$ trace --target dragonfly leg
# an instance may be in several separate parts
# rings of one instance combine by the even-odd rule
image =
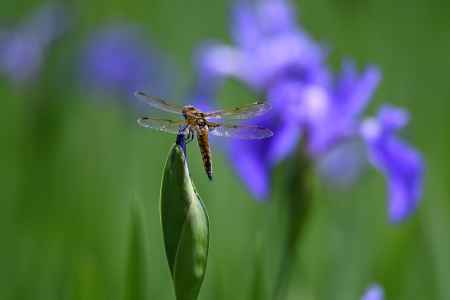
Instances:
[[[193,141],[194,139],[194,131],[190,128],[188,128],[188,132],[187,136],[186,143],[189,143]]]

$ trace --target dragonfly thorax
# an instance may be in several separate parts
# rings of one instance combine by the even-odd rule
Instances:
[[[189,106],[184,106],[182,112],[185,119],[188,120],[204,119],[205,117],[204,113],[203,113],[198,110],[193,106],[191,105],[187,105]]]

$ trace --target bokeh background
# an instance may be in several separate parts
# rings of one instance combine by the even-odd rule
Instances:
[[[229,41],[229,18],[232,1],[172,0],[122,1],[79,0],[56,3],[65,7],[50,35],[59,36],[53,41],[37,38],[36,25],[28,26],[33,43],[12,52],[24,51],[25,55],[14,64],[26,68],[34,63],[32,49],[44,48],[39,71],[29,78],[14,78],[4,69],[0,76],[1,121],[0,132],[0,299],[175,299],[164,252],[159,212],[159,192],[162,170],[173,136],[138,128],[135,121],[141,110],[130,95],[116,91],[114,87],[97,89],[84,64],[87,49],[107,27],[124,26],[135,33],[154,58],[141,63],[150,81],[135,83],[182,102],[188,99],[194,77],[193,52],[205,40]],[[331,49],[330,63],[336,70],[343,58],[352,57],[362,66],[370,62],[382,68],[383,80],[368,111],[373,113],[379,104],[386,101],[406,107],[413,118],[404,134],[424,155],[427,167],[423,201],[414,217],[396,226],[387,223],[385,178],[371,169],[351,188],[337,188],[319,182],[315,185],[313,207],[300,244],[289,291],[288,299],[357,299],[373,281],[385,287],[386,299],[450,299],[450,122],[448,115],[450,108],[450,2],[441,0],[300,0],[296,2],[302,26],[317,40],[325,42]],[[275,171],[272,199],[266,203],[255,202],[231,169],[229,162],[217,144],[215,154],[215,179],[210,183],[204,173],[196,146],[189,148],[191,174],[210,214],[211,236],[209,264],[200,299],[269,299],[280,255],[285,216],[280,204],[284,194],[283,180],[286,166],[282,164]],[[0,42],[9,30],[25,32],[26,22],[47,3],[40,1],[7,1],[2,1],[0,13]],[[223,107],[245,103],[252,94],[241,85],[228,81],[217,100]],[[0,46],[2,64],[13,63],[14,56],[7,56],[5,48]]]

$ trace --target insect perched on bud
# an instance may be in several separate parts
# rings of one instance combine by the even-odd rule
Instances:
[[[202,158],[204,167],[208,177],[211,181],[213,176],[211,148],[209,142],[209,134],[220,136],[250,140],[267,138],[273,135],[271,130],[259,126],[247,125],[241,125],[210,121],[210,119],[247,119],[262,115],[272,108],[268,104],[257,102],[246,106],[230,109],[220,110],[209,112],[203,112],[191,105],[180,107],[167,102],[165,100],[152,96],[147,95],[142,92],[136,92],[134,96],[144,101],[154,108],[167,112],[182,115],[184,120],[159,119],[148,117],[143,117],[138,120],[138,124],[145,128],[150,128],[174,134],[178,134],[181,126],[186,134],[186,143],[191,142],[196,135]]]

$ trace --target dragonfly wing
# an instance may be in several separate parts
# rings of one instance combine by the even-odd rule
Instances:
[[[245,106],[228,109],[221,110],[210,112],[205,114],[205,117],[210,118],[219,118],[242,119],[246,119],[262,115],[271,109],[270,105],[266,103],[257,102],[252,104]]]
[[[267,138],[273,136],[273,132],[266,128],[258,126],[250,125],[221,124],[216,124],[215,123],[216,127],[210,127],[209,132],[211,134],[217,136],[236,138],[247,140],[258,139],[262,139]]]
[[[185,126],[185,121],[177,121],[165,119],[159,119],[147,117],[142,117],[137,120],[137,122],[141,127],[154,129],[169,133],[176,134],[180,133],[179,132],[181,127]]]
[[[139,91],[134,94],[136,98],[145,102],[151,106],[157,109],[167,112],[181,115],[182,113],[183,107],[169,103],[163,99],[145,94],[144,92]]]

